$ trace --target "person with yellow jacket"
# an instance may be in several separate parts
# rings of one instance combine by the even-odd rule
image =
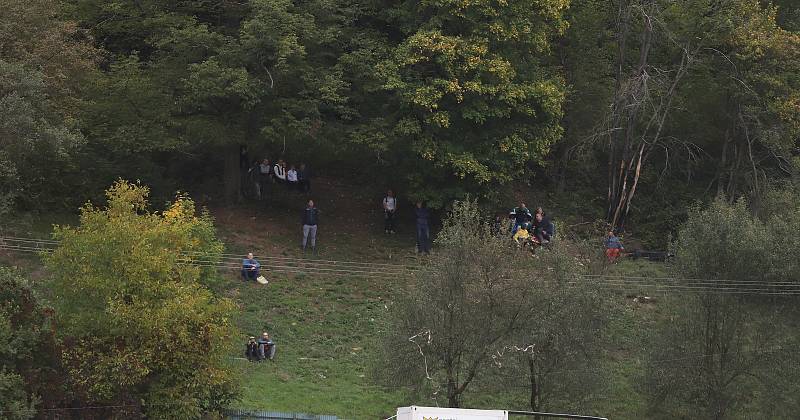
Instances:
[[[528,240],[529,240],[531,236],[529,230],[529,223],[523,223],[519,228],[513,236],[513,238],[517,243],[518,245],[522,245]]]

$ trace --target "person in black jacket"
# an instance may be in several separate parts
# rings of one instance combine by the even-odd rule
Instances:
[[[551,241],[554,234],[554,225],[550,219],[542,212],[537,212],[534,219],[534,228],[533,233],[535,237],[540,244],[546,244]]]
[[[316,254],[316,236],[319,214],[319,210],[316,208],[313,200],[309,200],[306,208],[303,212],[302,218],[303,232],[302,248],[304,253],[305,253],[309,239],[312,249],[312,253]]]
[[[519,206],[511,210],[509,216],[514,222],[511,232],[513,234],[523,225],[532,221],[532,215],[530,211],[524,202],[520,202]]]
[[[248,361],[259,361],[259,347],[254,336],[250,336],[248,342],[246,346],[246,350],[245,354]]]

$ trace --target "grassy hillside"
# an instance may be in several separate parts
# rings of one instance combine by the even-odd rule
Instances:
[[[230,364],[241,374],[242,397],[235,405],[239,408],[330,414],[348,418],[377,418],[390,416],[399,405],[430,405],[436,403],[424,397],[413,397],[408,390],[383,388],[374,385],[370,372],[389,301],[407,285],[409,279],[402,276],[380,279],[294,274],[273,274],[269,286],[241,282],[235,269],[224,273],[218,292],[235,299],[241,309],[237,321],[238,335],[231,344]],[[357,261],[388,264],[415,264],[413,227],[408,204],[400,212],[398,235],[384,235],[379,191],[368,192],[332,182],[317,181],[313,194],[307,195],[276,189],[268,202],[252,202],[233,208],[208,203],[228,252],[238,255],[251,251],[258,255],[301,257],[299,217],[307,199],[314,198],[322,211],[319,238],[319,259]],[[639,418],[643,417],[643,403],[635,388],[635,379],[642,366],[639,353],[645,327],[668,308],[666,300],[654,305],[640,305],[628,301],[621,290],[609,293],[610,302],[626,307],[613,320],[609,335],[613,336],[614,348],[600,349],[607,359],[604,368],[610,377],[609,388],[589,403],[592,412],[615,418]],[[477,381],[465,395],[464,404],[470,407],[528,409],[526,389],[513,393],[494,391],[491,385]],[[270,332],[278,346],[275,362],[251,363],[243,359],[244,344],[248,335],[257,335],[266,330]],[[663,274],[664,266],[657,264],[629,261],[610,268],[611,272],[644,275]],[[0,254],[0,261],[21,266],[35,276],[44,275],[32,255]],[[36,223],[18,223],[11,229],[20,235],[41,236],[49,232],[49,225],[36,217]],[[58,223],[74,222],[68,217],[58,217]],[[563,215],[572,220],[581,221],[571,215]]]
[[[232,362],[241,372],[244,386],[240,407],[329,414],[352,418],[374,418],[392,415],[397,406],[436,403],[424,398],[415,398],[403,389],[385,389],[373,385],[368,371],[375,354],[381,326],[387,311],[385,306],[407,283],[407,278],[371,279],[328,276],[277,274],[268,286],[241,283],[235,273],[228,273],[223,293],[237,299],[243,309],[238,323],[241,334],[237,349],[241,349],[246,337],[268,330],[278,343],[278,355],[274,363],[251,363],[239,359]],[[316,200],[324,213],[320,228],[320,258],[382,263],[411,264],[415,261],[413,223],[405,212],[398,235],[384,235],[378,190],[372,194],[332,183],[322,183],[310,197]],[[220,232],[230,250],[241,253],[254,249],[256,254],[299,257],[299,216],[307,196],[279,191],[269,203],[251,203],[245,207],[213,209]],[[641,346],[642,325],[658,314],[659,308],[626,302],[625,292],[610,293],[611,299],[627,307],[614,321],[610,333],[619,347],[599,350],[607,353],[607,367],[611,385],[592,405],[596,412],[616,418],[640,418],[643,406],[631,380],[641,367],[637,351]],[[525,389],[513,394],[492,392],[490,385],[477,382],[464,398],[470,407],[528,409]],[[664,266],[657,264],[629,261],[610,268],[611,273],[648,275],[663,274]],[[561,219],[579,220],[571,214]],[[238,350],[234,357],[243,357]]]

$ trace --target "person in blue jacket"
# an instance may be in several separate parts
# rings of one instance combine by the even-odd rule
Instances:
[[[241,273],[242,278],[246,281],[249,280],[255,281],[259,277],[260,273],[260,264],[254,257],[252,253],[248,253],[247,258],[243,259]]]
[[[532,215],[530,211],[524,202],[520,202],[520,205],[511,210],[509,216],[514,223],[511,232],[512,236],[523,225],[532,221],[533,219]]]
[[[258,346],[258,350],[259,360],[267,360],[274,361],[275,354],[275,350],[276,350],[274,341],[270,338],[268,333],[265,331],[262,335],[257,342]]]

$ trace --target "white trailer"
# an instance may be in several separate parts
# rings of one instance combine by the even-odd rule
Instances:
[[[396,420],[508,420],[508,411],[502,410],[486,410],[470,409],[448,408],[411,406],[409,407],[401,407],[397,409]]]

